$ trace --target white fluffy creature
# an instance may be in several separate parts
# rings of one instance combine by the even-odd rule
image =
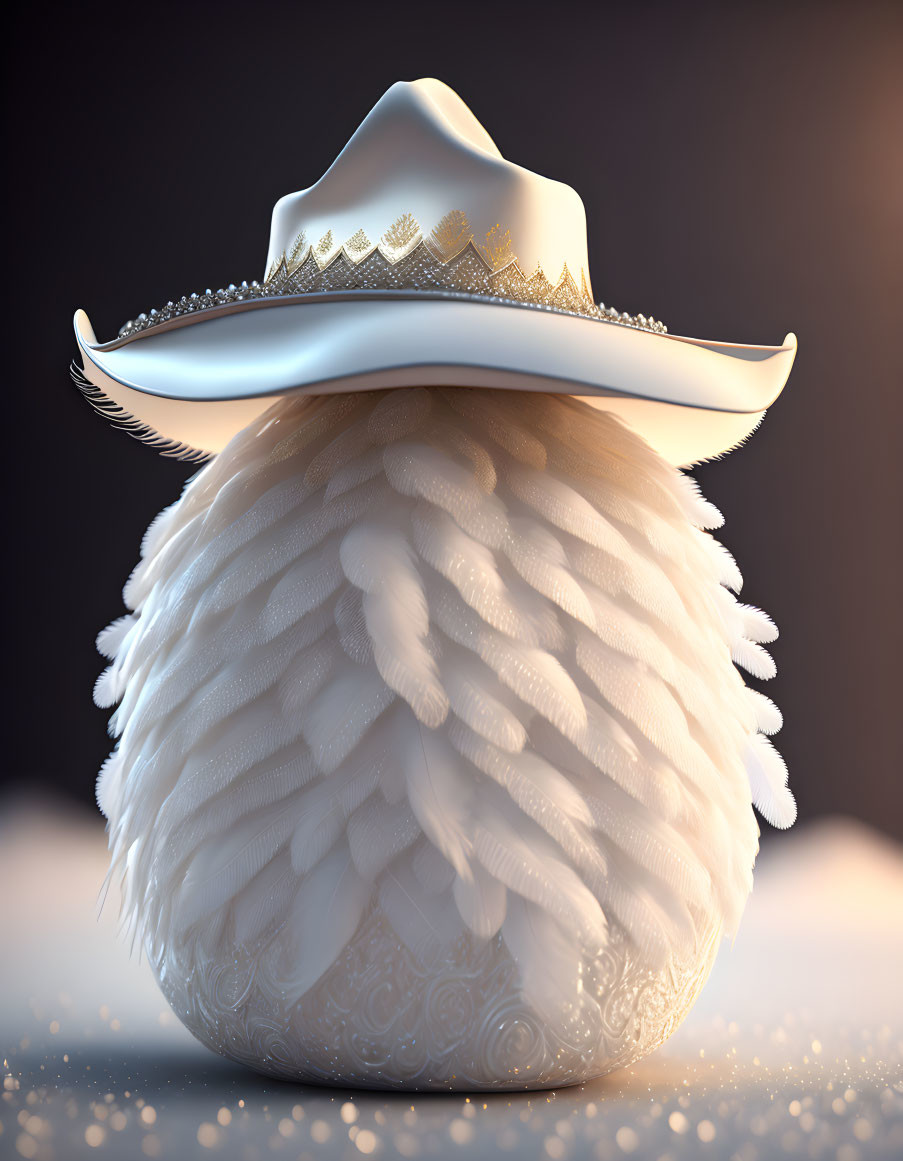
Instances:
[[[181,499],[153,522],[124,598],[131,611],[100,634],[99,647],[112,661],[95,690],[119,740],[97,783],[126,913],[176,1014],[209,1047],[266,1073],[302,1080],[397,1088],[531,1088],[585,1080],[637,1059],[674,1031],[705,980],[721,938],[735,929],[750,888],[759,834],[752,807],[781,827],[796,814],[782,760],[767,739],[782,719],[769,699],[745,687],[735,663],[762,679],[774,671],[762,644],[777,635],[769,618],[733,598],[742,581],[731,557],[707,531],[722,519],[696,488],[616,418],[563,395],[434,388],[283,399],[190,480]]]

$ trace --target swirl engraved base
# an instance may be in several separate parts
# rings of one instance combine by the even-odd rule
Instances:
[[[207,962],[194,941],[167,951],[154,965],[160,986],[181,1021],[201,1042],[220,1054],[267,1075],[302,1082],[397,1090],[526,1090],[581,1083],[634,1062],[660,1045],[683,1020],[711,969],[722,933],[718,925],[700,939],[694,960],[653,971],[640,961],[622,930],[613,924],[608,948],[592,962],[586,962],[571,1005],[554,1021],[543,1019],[524,1003],[517,984],[517,969],[500,936],[487,943],[464,935],[444,957],[427,963],[416,957],[400,941],[378,910],[374,908],[328,973],[297,1003],[285,1004],[278,985],[246,950],[237,950],[232,961]]]

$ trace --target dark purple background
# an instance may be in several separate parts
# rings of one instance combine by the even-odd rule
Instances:
[[[673,333],[773,344],[795,329],[801,350],[788,388],[747,448],[695,474],[728,519],[724,535],[746,578],[743,598],[770,611],[783,631],[774,651],[781,672],[768,688],[788,722],[779,738],[803,817],[842,810],[903,835],[900,654],[901,482],[899,443],[903,412],[903,5],[870,3],[688,4],[232,4],[220,3],[17,6],[5,27],[9,113],[7,245],[7,459],[13,468],[5,506],[9,697],[5,775],[13,784],[52,785],[87,801],[108,741],[90,689],[102,662],[92,649],[95,631],[121,612],[120,592],[149,519],[176,496],[190,469],[157,456],[96,418],[68,380],[73,309],[87,308],[101,338],[111,337],[123,320],[184,292],[262,275],[272,202],[317,180],[383,89],[395,80],[436,75],[460,91],[509,159],[577,187],[588,209],[592,277],[597,297],[665,319]]]

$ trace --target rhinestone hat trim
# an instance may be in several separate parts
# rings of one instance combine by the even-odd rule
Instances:
[[[343,243],[336,243],[331,229],[314,245],[308,243],[304,230],[271,266],[263,282],[253,281],[188,295],[126,322],[119,332],[119,339],[129,338],[171,320],[230,306],[236,309],[281,298],[351,291],[419,291],[435,297],[524,306],[616,324],[667,335],[667,326],[650,316],[629,314],[592,300],[584,270],[579,271],[579,285],[565,263],[557,282],[550,281],[540,267],[528,276],[513,254],[510,232],[497,225],[488,232],[484,243],[477,245],[463,211],[454,211],[446,215],[426,238],[412,214],[402,214],[374,245],[361,229]]]

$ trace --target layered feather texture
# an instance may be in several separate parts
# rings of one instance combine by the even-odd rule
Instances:
[[[666,972],[697,957],[710,932],[734,930],[749,890],[758,836],[752,804],[774,825],[788,826],[795,814],[783,763],[765,735],[780,727],[780,714],[765,696],[746,689],[735,663],[761,678],[774,671],[763,645],[776,635],[768,618],[733,598],[740,573],[709,531],[721,518],[688,481],[614,417],[562,396],[433,388],[281,401],[190,481],[181,499],[153,522],[125,594],[130,611],[101,634],[97,645],[112,661],[96,685],[99,704],[120,703],[111,723],[119,743],[98,780],[98,800],[109,821],[112,869],[125,880],[126,915],[158,967],[188,942],[211,962],[249,955],[286,1003],[296,1003],[331,972],[366,923],[378,918],[419,965],[483,944],[514,963],[523,1001],[546,1022],[605,997],[583,985],[616,931],[645,970]]]

